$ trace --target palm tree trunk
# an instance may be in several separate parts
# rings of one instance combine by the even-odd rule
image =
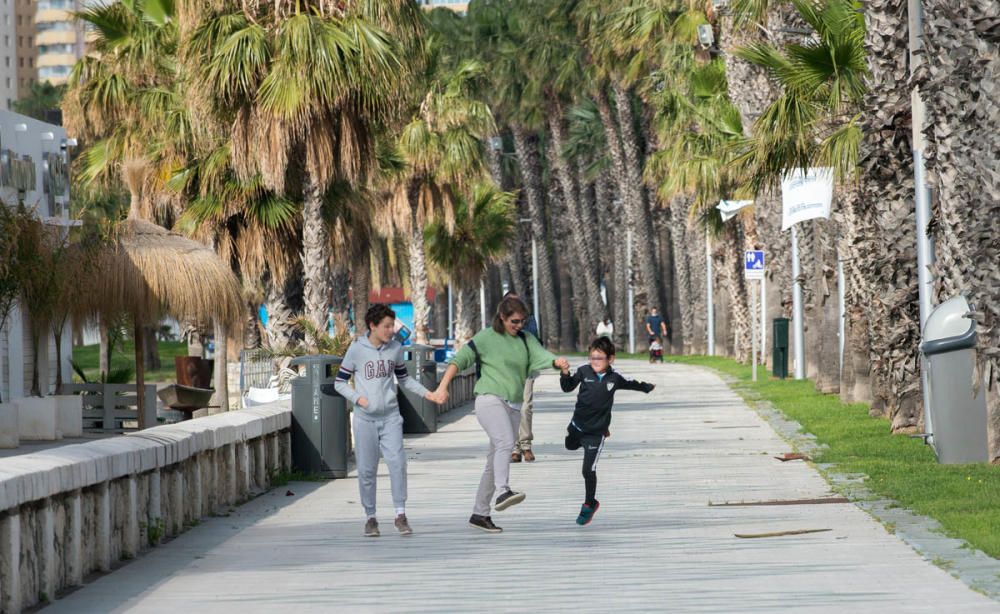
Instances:
[[[247,310],[245,320],[243,343],[245,349],[259,349],[262,345],[262,341],[259,311],[259,305],[256,300],[247,302]]]
[[[690,240],[687,225],[686,213],[683,199],[674,199],[671,203],[672,246],[674,254],[675,282],[674,286],[677,291],[680,314],[679,322],[674,322],[674,333],[675,339],[679,338],[682,353],[691,355],[696,334],[694,323],[694,304],[691,280],[690,260],[687,253],[697,244]]]
[[[295,342],[296,331],[294,323],[296,311],[293,306],[293,299],[298,293],[298,279],[296,275],[292,275],[283,285],[279,286],[270,277],[266,283],[266,292],[265,305],[268,316],[268,320],[265,328],[266,338],[266,346],[273,351],[282,352]]]
[[[158,349],[157,328],[153,326],[147,326],[143,327],[144,341],[144,361],[146,370],[151,371],[160,369],[162,365],[160,358]]]
[[[553,277],[553,271],[551,254],[547,239],[545,216],[545,206],[542,188],[542,175],[536,139],[520,126],[512,124],[511,128],[519,164],[524,182],[524,191],[531,221],[531,235],[535,237],[538,257],[539,302],[541,314],[536,316],[542,327],[543,344],[547,347],[557,347],[559,343],[559,316]]]
[[[137,320],[134,326],[134,347],[136,379],[137,409],[137,415],[138,429],[142,430],[150,426],[145,423],[145,379],[143,345],[143,333],[141,324]]]
[[[417,215],[419,204],[419,182],[414,180],[409,185],[407,195],[410,206],[411,218],[410,232],[408,240],[409,267],[411,295],[414,317],[414,342],[420,344],[428,344],[428,338],[427,332],[430,308],[427,298],[427,268],[424,244],[423,228],[419,225]]]
[[[749,359],[750,351],[751,316],[749,307],[747,286],[743,274],[743,243],[739,224],[730,224],[726,228],[731,235],[727,240],[723,255],[722,280],[728,292],[732,322],[731,338],[732,356],[740,362],[745,362]]]
[[[477,288],[456,287],[455,298],[455,349],[459,348],[469,341],[479,328],[474,321],[479,315],[475,309]]]
[[[656,268],[653,248],[652,225],[643,177],[643,163],[640,143],[636,134],[634,116],[631,105],[631,93],[614,80],[612,84],[615,96],[617,116],[625,162],[625,177],[629,187],[627,193],[627,203],[632,212],[634,234],[637,248],[635,254],[641,287],[645,296],[646,308],[657,307],[663,311],[660,279]]]
[[[330,244],[329,230],[322,216],[322,190],[314,177],[307,173],[303,191],[303,241],[302,262],[304,273],[304,296],[305,308],[304,317],[319,330],[325,330],[329,305],[331,270],[329,256]],[[307,333],[307,343],[311,346],[315,346],[315,341]]]
[[[101,381],[105,380],[109,371],[110,359],[111,351],[109,333],[109,328],[103,316],[98,323],[100,337],[99,354],[99,371]]]
[[[351,264],[352,290],[354,319],[355,327],[359,330],[363,328],[363,323],[368,304],[371,281],[370,269],[371,265],[371,253],[366,248]]]
[[[215,392],[212,398],[212,405],[219,406],[208,413],[219,413],[229,411],[228,376],[228,337],[226,328],[217,322],[214,325],[215,350],[213,370],[213,379]]]
[[[559,306],[560,343],[559,348],[559,353],[566,353],[575,351],[573,320],[573,288],[570,264],[565,249],[560,249],[558,259],[560,301]]]
[[[567,137],[565,125],[562,118],[562,109],[556,104],[550,111],[548,118],[552,137],[550,157],[559,179],[565,210],[563,219],[568,237],[572,243],[576,256],[574,266],[579,276],[574,275],[575,298],[586,313],[576,309],[582,329],[592,331],[604,316],[604,306],[600,296],[597,277],[599,263],[591,238],[593,234],[593,225],[584,214],[581,198],[581,188],[576,180],[577,176],[561,153]]]
[[[345,262],[341,261],[333,265],[333,270],[331,278],[331,307],[334,318],[346,322],[348,319],[351,306],[350,293],[350,273],[351,265]]]

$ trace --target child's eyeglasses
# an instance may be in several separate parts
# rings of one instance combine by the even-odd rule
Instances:
[[[523,319],[512,319],[508,320],[508,322],[513,325],[519,325],[524,323],[526,321]]]

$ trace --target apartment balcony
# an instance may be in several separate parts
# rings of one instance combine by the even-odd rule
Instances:
[[[75,54],[57,53],[40,53],[37,58],[36,65],[38,68],[59,66],[73,66],[76,62],[78,58]]]
[[[60,9],[44,9],[38,11],[35,16],[35,24],[59,22],[73,23],[73,17],[69,11]]]
[[[50,30],[52,31],[39,32],[35,38],[35,46],[43,45],[64,44],[76,44],[78,39],[78,33],[74,30]]]

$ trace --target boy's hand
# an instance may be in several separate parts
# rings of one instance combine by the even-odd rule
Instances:
[[[641,389],[644,393],[648,393],[652,391],[655,387],[655,385],[650,383],[643,383],[641,387]]]
[[[364,397],[360,397],[357,402],[358,405],[363,408],[367,409],[369,406],[368,400]]]
[[[604,438],[610,438],[610,436],[611,434],[609,429],[606,429],[604,433]]]

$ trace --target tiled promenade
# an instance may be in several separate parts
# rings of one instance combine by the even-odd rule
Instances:
[[[779,462],[771,456],[789,451],[788,445],[714,375],[693,367],[622,362],[620,371],[658,384],[653,394],[619,393],[611,436],[599,466],[599,511],[590,527],[573,523],[583,495],[579,453],[563,450],[562,437],[576,396],[560,393],[555,375],[544,375],[537,384],[535,463],[513,465],[512,485],[528,494],[526,502],[493,516],[505,532],[494,536],[467,527],[487,441],[471,412],[454,411],[438,434],[407,439],[410,473],[408,513],[416,534],[406,539],[395,534],[386,471],[380,471],[381,538],[362,538],[363,519],[354,478],[324,483],[295,483],[254,500],[223,517],[214,518],[55,603],[45,612],[185,612],[430,612],[752,612],[803,611],[854,612],[1000,612],[1000,604],[977,593],[922,558],[853,504],[750,507],[708,506],[712,503],[824,497],[833,494],[817,472],[801,461]],[[827,532],[743,540],[733,535],[830,528]]]

